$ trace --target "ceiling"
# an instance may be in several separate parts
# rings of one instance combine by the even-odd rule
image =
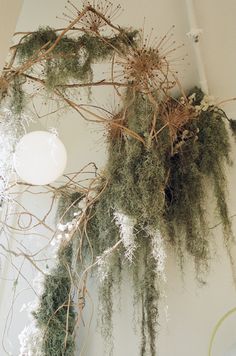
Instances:
[[[5,59],[7,55],[12,35],[14,32],[18,18],[20,13],[21,7],[23,3],[23,0],[15,0],[10,2],[7,0],[0,0],[0,71],[2,67],[3,67]]]
[[[219,101],[236,96],[236,85],[235,81],[236,77],[236,23],[235,19],[236,7],[236,0],[194,0],[148,0],[150,1],[139,0],[138,5],[136,0],[121,0],[120,2],[124,10],[118,20],[119,24],[139,28],[144,25],[146,34],[150,33],[150,28],[154,27],[153,36],[165,34],[172,25],[175,25],[174,33],[177,44],[185,44],[184,49],[180,50],[178,56],[183,56],[188,55],[182,65],[180,61],[177,65],[180,79],[186,88],[199,83],[199,78],[197,72],[196,58],[194,54],[193,45],[192,41],[186,35],[190,30],[187,13],[186,4],[193,2],[197,21],[197,26],[203,30],[200,40],[200,46],[202,58],[206,71],[206,76],[210,94],[214,95]],[[63,21],[56,18],[56,15],[60,17],[64,10],[66,0],[16,0],[12,1],[4,0],[0,0],[0,69],[2,66],[8,49],[11,36],[15,28],[19,31],[36,29],[40,25],[60,26],[64,25]],[[225,108],[231,116],[236,110],[236,103],[230,103]],[[79,5],[80,1],[76,0],[73,2]]]

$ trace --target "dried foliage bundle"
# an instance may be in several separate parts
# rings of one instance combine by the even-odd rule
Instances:
[[[28,100],[27,85],[33,83],[38,85],[35,95],[42,89],[85,118],[103,124],[106,129],[109,153],[105,171],[88,182],[86,188],[77,183],[75,177],[69,179],[70,184],[54,189],[55,197],[60,197],[58,211],[60,222],[56,234],[58,240],[62,240],[58,253],[57,263],[46,275],[38,309],[33,314],[42,335],[40,355],[72,355],[76,352],[74,339],[77,327],[83,323],[83,309],[89,296],[87,281],[90,272],[98,274],[100,328],[107,345],[106,352],[111,355],[113,348],[112,324],[114,290],[120,284],[124,271],[132,274],[135,306],[140,317],[140,356],[157,355],[156,340],[158,329],[158,303],[165,279],[166,248],[172,247],[179,257],[180,267],[184,269],[184,260],[191,256],[195,262],[197,278],[202,281],[211,256],[210,252],[208,218],[205,210],[207,186],[212,185],[215,196],[217,211],[223,226],[226,248],[233,237],[226,200],[226,182],[224,166],[230,163],[230,152],[229,135],[226,127],[227,115],[196,87],[186,95],[182,93],[182,97],[173,96],[171,91],[175,86],[182,90],[168,59],[175,49],[165,50],[165,45],[169,40],[169,33],[151,48],[137,31],[120,28],[112,23],[120,9],[107,2],[85,2],[80,10],[69,0],[64,17],[70,23],[63,29],[40,28],[37,32],[25,33],[12,49],[12,55],[0,81],[1,103],[10,102],[11,108],[18,118],[24,111]],[[121,108],[107,117],[74,100],[79,88],[101,86],[113,86],[121,102]],[[111,78],[93,82],[93,64],[108,60],[111,66]],[[231,128],[235,132],[235,122],[230,121]]]

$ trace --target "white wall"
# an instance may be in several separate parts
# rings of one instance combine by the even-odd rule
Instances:
[[[5,0],[0,0],[0,49],[1,47],[0,56],[0,71],[1,71],[5,61],[8,51],[10,44],[11,36],[13,35],[18,17],[23,3],[23,0],[15,0],[11,1]]]
[[[232,284],[231,272],[226,254],[223,247],[220,228],[213,230],[212,241],[217,246],[215,259],[213,260],[206,287],[198,288],[191,263],[187,263],[185,279],[183,284],[174,257],[170,255],[168,259],[167,270],[166,300],[163,300],[160,319],[159,356],[207,356],[208,343],[212,329],[219,318],[229,309],[235,306],[235,290]],[[196,6],[199,23],[204,30],[202,47],[207,70],[209,85],[212,93],[220,98],[235,96],[236,92],[235,77],[236,42],[231,41],[235,27],[234,15],[236,12],[236,4],[234,0],[228,0],[224,2],[214,0],[198,0]],[[142,27],[144,15],[146,17],[145,28],[146,34],[153,26],[155,34],[162,36],[174,24],[176,25],[175,36],[178,43],[185,43],[185,48],[180,51],[182,55],[189,53],[185,63],[178,66],[180,80],[184,83],[185,89],[198,83],[197,73],[190,40],[185,35],[189,31],[184,0],[138,0],[122,0],[121,4],[125,10],[118,21],[121,25],[137,27]],[[69,155],[67,172],[78,170],[89,161],[95,161],[100,168],[104,165],[106,155],[102,129],[93,125],[88,125],[74,113],[69,115],[56,121],[61,137],[67,147]],[[115,315],[115,347],[114,356],[137,356],[138,352],[139,341],[132,331],[132,300],[130,294],[126,292],[129,288],[129,283],[128,277],[124,284],[122,299],[122,310]],[[41,25],[61,26],[63,24],[55,18],[63,12],[64,0],[25,0],[17,26],[17,30],[29,30],[34,29]],[[218,335],[214,349],[213,356],[223,356],[226,349],[235,342],[235,333],[236,317],[232,317],[223,327]],[[94,321],[91,327],[88,346],[83,356],[103,356],[102,340],[96,330]],[[16,336],[26,322],[25,314],[16,313],[10,334],[13,356],[17,356],[18,348]],[[230,193],[229,202],[232,214],[236,212],[236,195],[234,191],[234,184],[236,176],[236,169],[235,164],[228,172]],[[96,103],[109,101],[105,95],[100,95],[97,89]],[[30,203],[38,211],[42,210],[43,204],[35,201]],[[168,305],[170,320],[167,322],[163,311],[166,304]],[[42,124],[46,127],[51,126],[54,120],[44,120]],[[12,293],[10,286],[4,298]],[[230,111],[234,112],[235,108],[232,104]],[[235,157],[235,145],[232,156]],[[0,355],[6,355],[2,349]]]

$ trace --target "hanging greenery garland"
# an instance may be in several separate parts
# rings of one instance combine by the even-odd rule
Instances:
[[[78,80],[83,83],[92,81],[93,75],[92,65],[100,61],[108,60],[114,52],[114,48],[122,52],[128,47],[134,45],[135,38],[139,32],[133,31],[120,30],[119,34],[112,37],[103,37],[102,39],[96,36],[86,33],[77,38],[73,38],[66,36],[62,37],[58,44],[45,59],[44,68],[39,78],[32,77],[30,71],[17,76],[14,80],[14,84],[12,88],[12,94],[11,107],[16,114],[20,114],[24,106],[25,96],[23,88],[27,78],[34,80],[43,81],[45,88],[50,91],[56,88],[60,88],[62,90],[66,90],[67,85],[73,80]],[[26,37],[16,48],[18,60],[22,63],[27,60],[33,61],[42,51],[46,51],[60,36],[52,29],[48,27],[42,28]]]
[[[94,5],[86,3],[64,32],[46,28],[27,35],[14,48],[20,67],[12,72],[8,71],[3,79],[10,84],[4,92],[12,97],[11,106],[19,115],[25,107],[24,88],[28,80],[38,83],[80,113],[84,109],[70,100],[69,89],[92,85],[93,74],[92,65],[100,61],[108,60],[117,65],[122,81],[109,83],[116,87],[124,87],[121,95],[122,108],[113,114],[106,123],[108,142],[108,159],[104,173],[94,179],[83,193],[75,190],[71,196],[61,199],[60,204],[68,212],[58,227],[63,241],[58,251],[57,263],[45,278],[44,291],[40,299],[40,304],[34,315],[42,336],[40,353],[45,356],[74,355],[76,351],[74,339],[83,308],[86,304],[87,289],[86,284],[88,273],[96,269],[99,277],[100,321],[101,332],[106,341],[107,353],[111,355],[113,348],[112,336],[113,292],[122,279],[122,271],[127,270],[133,275],[134,299],[138,304],[141,315],[140,330],[140,356],[157,355],[156,340],[158,329],[158,304],[165,276],[166,247],[170,245],[178,255],[180,267],[184,269],[184,260],[191,255],[195,264],[197,278],[202,281],[210,259],[209,229],[206,207],[207,186],[212,186],[218,215],[222,223],[226,247],[233,237],[227,205],[227,190],[224,166],[230,163],[230,148],[226,114],[199,89],[194,87],[186,96],[170,68],[167,53],[161,48],[149,48],[146,43],[141,43],[137,31],[128,31],[112,25],[111,20]],[[86,25],[81,36],[69,36],[67,32],[74,29],[77,24]],[[102,35],[99,28],[106,25],[116,33],[111,36]],[[42,67],[41,75],[36,77],[32,72],[33,65],[39,62]],[[176,85],[181,93],[179,97],[173,96],[171,91]],[[235,122],[230,121],[231,128],[235,133]],[[93,15],[86,17],[89,12]]]
[[[149,139],[155,109],[144,94],[137,94],[131,105],[127,97],[126,120],[127,127],[133,130],[138,127],[137,133],[143,140],[145,144],[117,129],[109,131],[109,155],[105,177],[106,187],[95,206],[86,228],[95,256],[100,256],[121,239],[123,244],[116,250],[117,258],[113,257],[107,264],[108,271],[100,295],[101,301],[105,308],[101,330],[109,330],[105,334],[110,337],[112,309],[110,301],[112,297],[111,287],[114,281],[119,280],[124,258],[131,263],[135,280],[135,290],[139,290],[139,300],[142,305],[142,320],[141,327],[142,339],[140,355],[156,355],[156,344],[158,309],[159,285],[164,276],[166,244],[170,243],[178,253],[180,263],[190,254],[194,259],[199,280],[202,278],[201,274],[203,267],[207,267],[209,260],[209,231],[204,209],[207,181],[213,185],[217,204],[217,210],[224,227],[226,241],[232,238],[231,225],[225,200],[225,187],[224,164],[229,161],[230,150],[228,133],[223,120],[225,114],[212,104],[202,110],[206,98],[200,90],[196,89],[188,99],[188,112],[193,113],[188,118],[184,117],[185,104],[171,99],[171,103],[164,103],[168,108],[168,118],[171,126],[160,131],[164,124],[162,116],[158,117],[155,132],[159,132],[158,137],[153,139],[150,146]],[[170,129],[175,130],[177,118],[185,121],[184,125],[179,126],[170,137]],[[85,252],[89,248],[85,245]]]

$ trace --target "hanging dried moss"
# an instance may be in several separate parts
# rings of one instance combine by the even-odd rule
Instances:
[[[206,184],[209,180],[214,190],[217,202],[217,208],[227,236],[231,234],[231,224],[229,218],[226,202],[226,183],[224,173],[224,164],[229,161],[229,154],[230,150],[228,134],[224,123],[219,113],[213,110],[209,110],[201,113],[198,119],[186,127],[187,130],[194,132],[198,131],[197,136],[187,140],[180,151],[169,159],[169,178],[165,192],[166,196],[166,208],[165,213],[166,223],[169,233],[171,239],[177,241],[181,235],[188,252],[195,257],[198,261],[207,259],[208,255],[208,238],[207,220],[205,210]]]
[[[90,207],[89,219],[86,229],[89,239],[83,238],[82,254],[83,265],[90,262],[91,247],[95,258],[100,256],[120,239],[120,232],[114,217],[114,212],[119,211],[136,220],[135,235],[136,250],[133,257],[142,263],[143,269],[137,263],[133,262],[134,290],[139,287],[137,299],[142,306],[141,325],[142,342],[140,348],[140,355],[156,356],[156,342],[159,292],[157,275],[155,271],[156,262],[152,255],[151,237],[146,231],[160,231],[166,240],[176,247],[181,262],[186,252],[193,256],[197,269],[208,264],[209,254],[208,223],[205,210],[206,184],[212,185],[216,199],[217,212],[222,221],[226,239],[231,238],[232,234],[226,199],[226,181],[224,173],[224,164],[230,162],[229,157],[230,148],[228,134],[223,120],[225,113],[213,106],[201,108],[204,94],[196,88],[190,93],[194,95],[192,101],[182,103],[178,100],[170,98],[160,98],[153,94],[138,93],[134,90],[129,90],[124,101],[124,110],[117,114],[120,118],[121,128],[111,127],[109,131],[109,155],[105,174],[106,188],[96,203]],[[120,51],[135,43],[136,32],[123,32],[111,38],[96,38],[87,33],[77,38],[64,36],[45,60],[44,76],[47,90],[51,90],[75,80],[83,82],[92,80],[92,65],[96,62],[110,58],[115,48]],[[41,329],[45,331],[43,349],[44,355],[72,355],[74,349],[73,332],[76,316],[72,306],[67,307],[71,284],[68,269],[71,265],[73,250],[72,244],[59,251],[58,264],[45,279],[45,291],[41,300],[41,305],[35,316]],[[103,283],[99,287],[100,309],[100,328],[108,346],[107,353],[111,354],[113,345],[112,338],[113,288],[121,281],[124,247],[119,247],[109,261]],[[47,50],[59,36],[52,28],[45,28],[27,36],[17,49],[18,57],[22,62],[37,55],[41,51]],[[13,98],[16,111],[20,111],[23,105],[22,84],[19,80],[15,84],[15,94]],[[71,205],[70,214],[82,197],[73,195],[69,200]],[[69,309],[69,317],[67,343],[65,348],[65,327]],[[230,124],[233,131],[235,125],[231,120]],[[78,261],[78,270],[83,266]]]
[[[139,311],[141,340],[140,345],[140,356],[157,356],[156,340],[158,331],[158,305],[163,268],[159,266],[165,257],[162,250],[168,242],[177,251],[182,268],[185,255],[193,257],[197,272],[209,264],[209,235],[206,208],[207,187],[211,186],[215,197],[217,214],[221,219],[226,242],[233,237],[226,200],[227,191],[224,165],[230,163],[230,149],[228,133],[223,119],[227,117],[223,111],[207,102],[201,90],[194,88],[188,98],[171,98],[169,91],[177,83],[168,77],[170,67],[161,48],[147,48],[148,40],[138,44],[136,31],[128,31],[112,26],[119,33],[110,38],[98,35],[98,24],[110,24],[111,16],[107,22],[93,10],[84,21],[92,21],[94,26],[86,27],[82,36],[76,37],[73,32],[62,37],[53,50],[47,52],[60,36],[60,31],[47,27],[25,36],[16,47],[16,55],[20,64],[31,63],[28,68],[11,73],[14,82],[10,89],[3,84],[1,90],[3,96],[11,90],[11,107],[16,114],[20,114],[25,104],[24,84],[26,80],[39,81],[50,93],[58,89],[67,97],[67,89],[72,84],[89,84],[93,77],[92,64],[111,59],[114,53],[119,53],[120,70],[130,89],[122,93],[123,109],[115,115],[108,132],[108,160],[104,174],[97,189],[97,199],[92,202],[86,194],[86,209],[79,205],[85,196],[81,193],[65,194],[58,205],[58,217],[63,216],[62,222],[73,221],[74,213],[82,212],[77,234],[73,235],[73,242],[63,242],[59,250],[57,263],[46,277],[39,307],[34,315],[43,336],[41,353],[45,356],[71,356],[75,354],[74,330],[77,317],[73,304],[71,269],[78,268],[77,276],[94,262],[98,268],[99,326],[105,341],[105,354],[113,355],[113,321],[115,288],[120,287],[123,270],[133,275],[134,303]],[[131,259],[127,259],[127,248],[121,225],[117,221],[117,213],[128,219],[132,243]],[[34,63],[40,63],[42,70],[34,77]],[[236,137],[236,122],[229,119],[231,129]],[[98,7],[99,12],[105,9],[108,15],[110,5]],[[167,33],[159,43],[170,41]],[[118,243],[119,247],[106,255]],[[36,61],[41,54],[44,59]]]
[[[92,60],[100,60],[107,59],[112,53],[114,49],[123,50],[126,46],[130,46],[134,44],[138,31],[128,31],[120,29],[120,33],[112,37],[98,37],[86,33],[79,37],[75,38],[67,36],[62,37],[52,52],[54,56],[61,54],[69,58],[77,55],[82,48],[90,55]],[[38,30],[27,36],[25,38],[17,47],[17,54],[20,61],[24,61],[35,56],[37,58],[39,51],[45,51],[49,49],[52,44],[56,41],[59,35],[55,30],[49,27],[44,28],[40,27]],[[68,60],[63,58],[60,60]],[[77,57],[78,61],[81,59]]]
[[[137,232],[136,236],[138,249],[136,249],[132,265],[130,267],[132,270],[133,277],[134,319],[140,324],[137,326],[140,330],[140,356],[153,356],[157,355],[156,344],[158,332],[158,322],[159,312],[158,307],[160,295],[160,288],[158,278],[156,271],[156,261],[154,260],[150,236],[140,227],[137,227]]]
[[[80,234],[76,237],[83,241],[81,250],[82,262],[78,261],[78,270],[91,262],[91,248],[95,260],[120,240],[120,231],[115,220],[114,212],[120,211],[135,220],[133,261],[130,266],[124,258],[126,246],[122,245],[103,263],[105,270],[99,271],[102,281],[98,285],[100,305],[99,310],[99,326],[106,345],[106,353],[111,355],[113,348],[112,322],[114,289],[120,284],[123,268],[133,273],[135,303],[141,306],[140,330],[141,334],[140,356],[156,356],[156,340],[158,329],[158,316],[159,284],[150,231],[159,231],[165,241],[174,245],[182,262],[186,253],[194,258],[197,271],[201,271],[203,266],[207,266],[209,259],[209,233],[205,209],[206,187],[211,185],[216,198],[216,208],[224,229],[226,240],[232,237],[231,225],[226,202],[226,181],[224,173],[224,165],[230,162],[230,149],[228,133],[223,119],[225,115],[222,111],[213,106],[201,109],[204,94],[195,88],[190,110],[186,111],[191,116],[186,121],[185,112],[177,107],[179,101],[168,99],[168,119],[172,116],[172,100],[174,111],[183,125],[177,125],[177,119],[165,126],[167,116],[160,116],[159,106],[144,94],[128,92],[124,105],[124,109],[118,114],[121,118],[124,126],[139,136],[139,140],[122,128],[111,127],[109,133],[109,155],[104,178],[98,191],[99,199],[86,211],[89,218],[86,225],[86,239]],[[41,326],[45,324],[45,312],[49,310],[45,302],[52,291],[53,298],[58,294],[55,281],[67,288],[62,299],[56,303],[54,309],[65,302],[64,298],[70,285],[70,279],[64,280],[66,271],[60,258],[60,263],[53,272],[56,276],[46,279],[45,292],[40,310],[36,316]],[[77,210],[81,195],[73,195],[63,206],[71,206],[71,211]],[[159,133],[150,140],[155,115],[155,131]],[[58,340],[63,340],[63,331]],[[72,313],[72,330],[74,317]],[[74,215],[70,211],[70,218]],[[54,311],[50,310],[50,316]]]
[[[66,242],[59,248],[57,256],[57,262],[55,266],[46,277],[44,281],[44,291],[40,299],[40,303],[38,309],[33,313],[42,335],[41,351],[43,356],[72,356],[75,351],[74,329],[77,321],[77,315],[74,307],[73,300],[71,273],[73,256],[75,248],[73,242]],[[61,196],[58,203],[57,218],[61,223],[65,223],[73,219],[73,215],[77,208],[79,202],[84,196],[80,193],[76,192],[70,195],[66,193]]]
[[[161,220],[160,217],[163,213],[164,203],[164,198],[163,189],[165,182],[165,148],[167,147],[169,139],[166,135],[160,135],[160,139],[156,144],[152,144],[149,148],[134,138],[123,136],[121,139],[113,138],[111,133],[109,145],[109,156],[107,166],[107,178],[109,183],[110,195],[113,202],[112,204],[116,210],[120,210],[129,216],[137,217],[139,224],[147,224],[154,227],[160,227]],[[144,141],[147,141],[151,124],[153,109],[146,97],[138,94],[133,103],[127,108],[127,125],[130,130],[134,131],[142,137]]]
[[[58,86],[64,90],[63,85],[67,85],[74,81],[85,82],[91,82],[93,75],[92,64],[109,59],[115,51],[123,52],[127,47],[135,45],[135,42],[138,31],[127,31],[121,29],[119,33],[113,37],[98,37],[86,33],[79,37],[63,36],[55,47],[44,59],[42,63],[43,69],[41,77],[44,81],[46,90],[53,90]],[[39,56],[39,54],[44,53],[50,48],[57,39],[59,35],[56,31],[49,27],[44,28],[39,28],[39,30],[27,36],[17,47],[17,57],[20,62],[25,63],[28,59],[33,60]],[[19,75],[17,78],[18,82],[13,85],[12,104],[17,113],[21,112],[23,108],[23,92],[19,81],[25,81],[25,77]],[[32,67],[29,72],[32,76]]]
[[[137,220],[137,230],[141,231],[142,239],[136,237],[138,248],[134,255],[145,268],[143,278],[137,278],[138,273],[134,272],[136,276],[135,283],[144,282],[138,297],[142,302],[142,336],[141,355],[156,355],[155,343],[157,330],[158,302],[159,295],[155,270],[155,262],[151,255],[152,250],[145,230],[146,226],[162,231],[166,239],[177,246],[180,259],[187,253],[193,256],[198,271],[202,270],[201,266],[207,266],[209,258],[209,233],[205,208],[206,187],[209,183],[213,188],[215,195],[218,214],[222,221],[226,239],[231,238],[231,227],[226,200],[226,181],[224,173],[224,163],[230,163],[229,157],[230,149],[228,133],[223,119],[224,115],[222,111],[210,106],[206,111],[200,110],[194,119],[189,121],[177,131],[175,139],[171,142],[169,128],[163,129],[157,140],[147,147],[136,139],[122,133],[110,132],[109,147],[109,156],[107,166],[107,175],[108,184],[106,192],[101,199],[102,203],[97,205],[95,214],[100,218],[93,222],[95,235],[89,233],[95,244],[101,241],[107,242],[98,249],[100,255],[107,248],[113,245],[118,238],[117,233],[112,234],[110,229],[113,222],[112,211],[119,210]],[[126,118],[125,125],[143,138],[144,142],[148,142],[153,115],[155,109],[153,105],[145,95],[139,93],[132,102],[128,96],[126,104]],[[200,90],[195,89],[195,100],[192,104],[194,108],[199,106],[204,96]],[[158,118],[157,131],[162,124],[162,118]],[[138,268],[134,262],[134,268]],[[109,292],[109,301],[111,296]]]
[[[58,202],[57,211],[55,222],[57,224],[58,222],[67,223],[67,222],[72,220],[74,216],[73,214],[78,210],[78,205],[81,200],[84,196],[84,194],[80,192],[73,192],[75,193],[68,192],[64,192],[62,191]]]
[[[113,345],[113,327],[112,318],[114,311],[114,292],[120,284],[122,277],[122,272],[133,273],[133,277],[134,303],[140,305],[142,310],[141,315],[141,336],[140,355],[143,356],[147,355],[156,356],[156,346],[159,292],[157,275],[155,271],[156,263],[152,255],[151,240],[143,226],[135,225],[135,233],[136,247],[133,257],[133,263],[130,265],[124,258],[124,247],[121,246],[117,251],[113,252],[108,261],[105,261],[105,271],[103,271],[98,271],[98,277],[102,277],[103,281],[98,283],[99,307],[99,329],[105,341],[105,354],[112,355]],[[87,227],[87,231],[95,256],[100,256],[120,239],[120,233],[114,221],[114,212],[116,208],[116,200],[114,200],[113,191],[108,188],[101,196],[100,199],[93,208],[92,218]],[[106,275],[103,280],[102,274],[105,272]]]
[[[149,257],[153,254],[152,253],[151,243],[147,243],[143,246],[144,250],[144,264],[145,268],[142,283],[142,336],[140,356],[144,356],[148,355],[152,356],[156,356],[156,344],[158,328],[158,318],[159,314],[158,307],[159,295],[159,291],[157,285],[157,276],[156,276],[154,259]]]
[[[158,278],[155,269],[156,262],[152,255],[151,239],[146,229],[160,230],[167,241],[175,245],[181,259],[187,254],[193,255],[197,270],[201,271],[203,266],[207,266],[209,258],[209,234],[205,210],[206,184],[212,185],[215,195],[218,214],[221,218],[225,233],[226,239],[231,237],[231,228],[226,201],[226,182],[224,174],[224,163],[230,163],[229,156],[230,150],[228,133],[223,120],[224,114],[215,107],[210,107],[205,111],[199,110],[192,120],[184,120],[184,125],[177,129],[173,140],[170,136],[170,130],[167,126],[159,134],[156,140],[149,141],[153,117],[156,108],[145,94],[136,94],[134,98],[129,92],[125,104],[126,115],[123,124],[142,138],[143,143],[121,130],[111,129],[109,135],[109,155],[106,170],[106,188],[93,208],[92,217],[89,221],[87,231],[95,256],[100,256],[120,239],[120,232],[114,220],[114,211],[120,211],[136,220],[135,237],[137,247],[133,256],[134,289],[136,293],[136,299],[142,306],[141,330],[142,340],[140,351],[140,355],[156,355],[156,343],[159,293]],[[112,299],[114,286],[121,277],[122,256],[124,256],[124,249],[120,248],[109,262],[108,272],[103,284],[99,288],[99,295],[102,308],[100,314],[101,319],[100,326],[102,333],[108,344],[112,345],[112,318],[113,308]],[[204,96],[202,92],[195,88],[195,99],[191,106],[195,107],[200,106]],[[158,117],[155,128],[158,132],[163,125],[163,117]],[[85,256],[88,247],[84,246]]]
[[[98,277],[97,287],[98,291],[98,316],[97,323],[100,333],[103,338],[104,342],[104,355],[113,355],[114,344],[113,333],[114,328],[113,323],[113,316],[117,308],[113,307],[117,305],[117,295],[116,291],[118,291],[120,287],[122,275],[122,269],[121,264],[120,253],[116,252],[108,261],[109,265],[105,266],[105,271],[106,275],[101,279],[101,275],[100,277],[98,270],[96,274]]]
[[[42,334],[42,343],[41,350],[43,355],[48,356],[70,356],[74,354],[75,349],[74,334],[74,330],[76,322],[76,315],[71,298],[71,280],[69,270],[71,266],[72,256],[72,245],[70,244],[65,247],[61,247],[58,256],[58,263],[46,277],[44,283],[44,292],[40,299],[40,305],[38,309],[34,314],[35,319]]]
[[[168,240],[180,245],[181,249],[186,249],[198,262],[208,260],[208,239],[207,218],[205,212],[206,183],[210,182],[213,187],[217,203],[218,214],[222,221],[226,236],[231,236],[231,226],[226,201],[226,182],[224,174],[224,164],[229,163],[229,155],[230,149],[228,133],[222,119],[223,115],[221,111],[214,107],[210,107],[205,111],[201,110],[196,118],[188,122],[178,130],[173,143],[170,141],[168,128],[162,130],[155,142],[148,148],[136,139],[124,136],[120,139],[110,140],[110,151],[107,168],[112,200],[111,204],[128,215],[136,217],[138,221],[156,228],[165,229]],[[143,95],[137,95],[131,106],[127,109],[127,119],[126,126],[140,135],[147,142],[154,110],[153,104]],[[197,90],[193,106],[199,106],[204,94]],[[157,131],[159,128],[161,118],[158,119]]]
[[[98,326],[105,343],[105,353],[111,355],[113,348],[113,315],[114,309],[113,305],[114,295],[114,291],[119,287],[121,280],[121,273],[122,269],[121,264],[121,258],[122,254],[120,249],[110,256],[108,261],[104,261],[103,271],[100,271],[104,276],[98,276],[98,283],[97,283],[99,303],[98,310]],[[89,221],[87,227],[87,233],[95,258],[100,256],[120,239],[119,230],[114,221],[114,209],[110,204],[111,198],[109,190],[105,190],[98,202],[92,207],[91,215],[92,217]],[[84,259],[88,258],[89,245],[85,244],[83,247]]]

